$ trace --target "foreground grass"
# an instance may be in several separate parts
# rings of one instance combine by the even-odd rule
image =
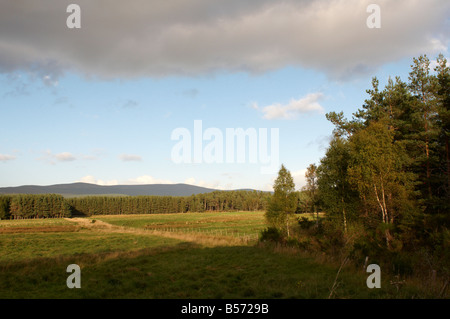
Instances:
[[[336,268],[332,266],[319,265],[311,259],[292,254],[278,253],[269,249],[257,247],[222,247],[206,248],[187,243],[181,243],[174,246],[158,247],[131,252],[95,254],[87,254],[75,257],[37,259],[31,262],[11,264],[1,267],[0,280],[2,286],[0,298],[165,298],[169,299],[188,298],[192,299],[201,298],[308,298],[327,298],[336,276]],[[365,284],[365,276],[343,271],[339,280],[340,284],[333,297],[344,298],[370,298],[397,297],[397,293],[386,285],[387,289],[381,290],[369,290]],[[78,263],[81,268],[81,289],[67,289],[66,284],[66,266],[71,263]]]
[[[340,265],[328,262],[321,263],[295,249],[254,245],[206,245],[194,236],[188,237],[189,241],[154,235],[154,232],[143,231],[142,226],[150,222],[161,223],[165,220],[169,223],[183,225],[199,221],[199,227],[206,226],[219,218],[226,218],[220,227],[231,227],[229,223],[239,220],[244,228],[260,227],[258,214],[241,216],[237,213],[226,216],[221,214],[207,216],[190,215],[152,216],[116,216],[114,222],[121,227],[102,228],[99,220],[85,219],[85,226],[75,226],[73,222],[65,220],[0,221],[0,298],[147,298],[159,299],[198,298],[270,298],[329,298],[343,298],[432,298],[433,296],[413,285],[403,285],[400,289],[390,284],[390,278],[382,276],[382,289],[369,289],[366,285],[367,273],[347,267],[336,276]],[[66,287],[67,266],[74,263],[81,267],[81,289],[70,289]],[[249,218],[254,218],[255,225],[246,224]],[[113,222],[113,217],[101,218]],[[128,223],[135,227],[125,227],[123,223]]]

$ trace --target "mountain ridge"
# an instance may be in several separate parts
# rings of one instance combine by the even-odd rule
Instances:
[[[78,196],[101,195],[113,195],[136,196],[144,195],[167,196],[189,196],[197,194],[214,192],[221,190],[181,183],[173,184],[151,184],[129,185],[101,185],[79,182],[74,183],[47,185],[26,185],[10,187],[0,187],[0,194],[59,194],[65,196]]]

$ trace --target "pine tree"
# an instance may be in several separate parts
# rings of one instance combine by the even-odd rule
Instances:
[[[438,157],[436,168],[436,186],[434,192],[437,198],[435,207],[436,211],[436,222],[437,228],[450,227],[450,147],[449,143],[450,133],[450,68],[447,61],[441,53],[437,59],[437,65],[435,69],[436,73],[437,83],[436,91],[437,109],[436,126],[438,131],[437,144],[437,151]]]
[[[433,140],[435,139],[436,130],[433,124],[436,113],[436,95],[435,97],[436,84],[435,77],[430,75],[430,62],[426,55],[413,59],[414,63],[409,76],[409,88],[415,99],[411,106],[415,112],[414,116],[412,119],[418,126],[417,131],[416,140],[420,141],[419,147],[421,148],[424,155],[423,161],[425,168],[425,181],[427,198],[430,200],[433,194],[431,177],[432,173]]]

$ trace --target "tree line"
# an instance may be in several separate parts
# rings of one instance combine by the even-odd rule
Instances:
[[[374,77],[365,102],[350,119],[345,118],[343,113],[331,112],[325,115],[335,126],[332,138],[324,156],[317,165],[312,163],[307,169],[306,178],[307,184],[295,198],[295,186],[288,170],[283,166],[274,185],[275,192],[266,212],[267,219],[280,239],[309,243],[313,237],[319,249],[343,247],[353,256],[382,256],[392,260],[411,260],[420,254],[422,263],[442,265],[449,261],[450,223],[450,163],[449,148],[450,126],[450,70],[446,59],[440,54],[432,71],[427,55],[414,58],[407,82],[402,81],[400,77],[390,78],[384,88],[380,88],[378,79]],[[299,209],[303,212],[322,213],[326,216],[315,223],[300,218],[295,234],[287,216]],[[305,234],[309,235],[306,241]]]
[[[437,64],[432,74],[429,58],[425,55],[413,59],[407,83],[398,78],[390,79],[384,89],[380,89],[378,80],[373,78],[372,89],[367,90],[369,97],[351,120],[345,119],[342,113],[328,113],[327,118],[335,125],[334,136],[325,155],[316,169],[318,197],[315,202],[321,205],[330,217],[336,219],[345,233],[349,230],[346,226],[349,221],[361,221],[367,230],[378,231],[388,249],[416,248],[424,244],[430,247],[442,246],[450,224],[450,163],[449,148],[450,126],[450,70],[446,60],[441,54],[437,59]]]
[[[198,212],[215,211],[219,212],[230,211],[252,211],[265,210],[270,193],[269,192],[240,190],[238,191],[216,191],[209,193],[185,196],[89,196],[66,198],[60,195],[51,194],[37,195],[22,194],[16,195],[0,195],[0,218],[4,219],[65,217],[69,217],[73,215],[83,215],[87,216],[109,214],[141,214]]]
[[[172,213],[200,212],[213,211],[219,212],[240,210],[243,211],[250,211],[265,210],[267,199],[270,195],[270,193],[259,191],[242,191],[216,191],[208,193],[185,196],[94,196],[68,198],[67,201],[72,208],[74,213],[84,214],[88,216],[106,214],[139,214]]]
[[[63,196],[54,194],[33,195],[29,194],[20,194],[18,195],[0,195],[0,219],[4,219],[8,218],[13,219],[36,218],[54,218],[71,217],[71,208]]]

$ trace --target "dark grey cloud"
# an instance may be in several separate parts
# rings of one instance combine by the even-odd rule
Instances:
[[[445,52],[449,44],[448,19],[450,15],[450,2],[446,0],[417,1],[409,0],[381,0],[375,2],[381,6],[381,29],[367,29],[367,6],[374,1],[315,0],[293,1],[239,1],[181,0],[159,1],[136,0],[132,1],[90,0],[67,1],[29,0],[16,1],[0,0],[0,72],[9,73],[19,70],[29,72],[49,85],[56,83],[59,77],[67,71],[78,72],[88,77],[105,79],[116,78],[155,77],[178,75],[190,76],[221,71],[241,71],[257,73],[292,65],[320,70],[333,78],[344,78],[370,72],[384,63],[425,53]],[[81,29],[66,28],[67,6],[75,1],[81,8]]]

